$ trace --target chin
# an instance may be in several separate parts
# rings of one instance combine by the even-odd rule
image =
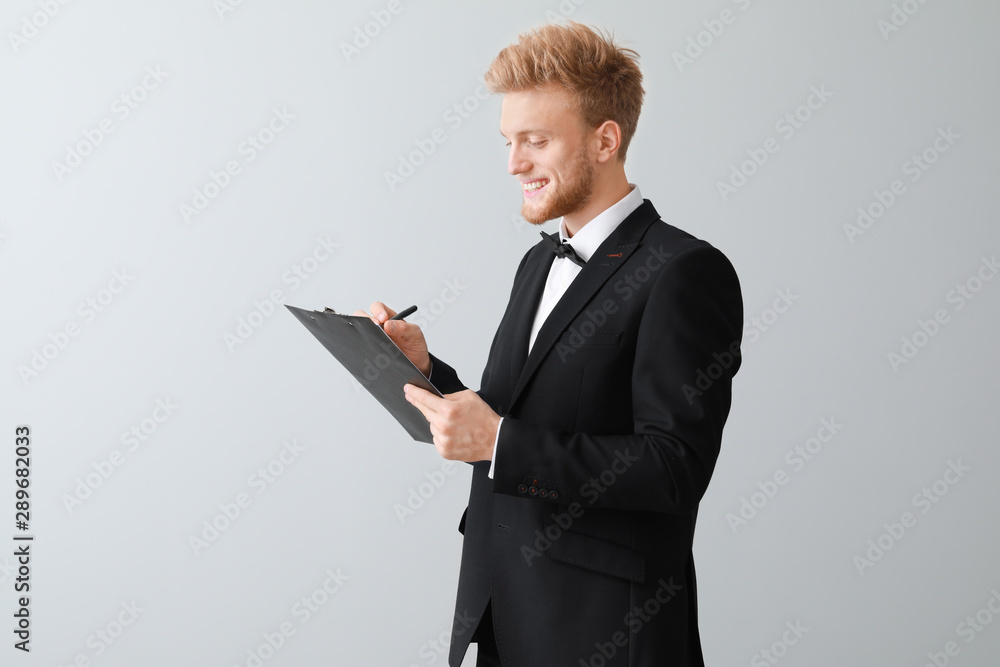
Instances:
[[[548,221],[561,217],[562,214],[555,210],[558,206],[558,197],[555,197],[557,201],[553,202],[551,193],[547,193],[540,198],[535,200],[526,199],[522,202],[521,215],[526,221],[535,225],[541,225]]]
[[[534,225],[541,225],[560,216],[551,216],[548,208],[535,209],[529,208],[529,207],[526,201],[522,206],[521,211],[521,215],[524,220]]]

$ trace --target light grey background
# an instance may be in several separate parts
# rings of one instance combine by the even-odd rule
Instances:
[[[745,356],[717,470],[701,507],[696,544],[703,646],[710,665],[924,665],[955,641],[949,665],[993,665],[1000,650],[1000,621],[987,605],[1000,586],[996,380],[1000,280],[976,281],[997,254],[999,4],[988,0],[937,2],[714,1],[679,3],[585,1],[413,2],[340,3],[190,0],[138,3],[9,0],[0,15],[0,147],[0,331],[3,354],[0,433],[0,608],[3,664],[69,665],[81,655],[93,665],[245,665],[282,623],[294,631],[263,665],[444,665],[462,542],[456,527],[468,493],[468,467],[448,468],[429,446],[414,443],[289,314],[265,301],[350,311],[380,299],[400,309],[414,302],[432,348],[476,387],[517,263],[538,237],[517,215],[520,195],[498,130],[500,99],[482,99],[481,77],[495,53],[528,27],[566,16],[611,30],[641,54],[647,98],[626,170],[666,220],[714,243],[733,260],[742,281],[746,309]],[[33,428],[32,654],[12,649],[14,426]],[[905,189],[879,219],[852,239],[846,230],[898,178]],[[192,548],[194,538],[243,492],[252,500],[207,547]],[[779,150],[725,198],[718,187],[771,138]],[[181,213],[231,160],[240,169],[196,216]],[[401,184],[386,181],[437,130],[444,139]],[[250,160],[243,142],[279,119],[270,142]],[[113,632],[133,602],[142,612],[109,646],[96,633]],[[808,461],[787,455],[819,434],[830,440]],[[927,149],[935,162],[914,182],[906,163]],[[890,362],[915,335],[922,347],[904,364]],[[87,477],[100,483],[84,501],[66,506]],[[887,530],[907,511],[915,520],[896,538]],[[76,148],[89,152],[71,172],[59,167]],[[803,121],[790,137],[778,120],[798,112]],[[105,480],[98,472],[117,449],[122,461]],[[262,487],[255,472],[270,465],[281,474]],[[300,599],[324,600],[306,619]],[[133,451],[123,433],[147,429]],[[969,300],[952,291],[964,284],[980,290]],[[114,130],[87,140],[106,117]],[[839,424],[833,437],[820,429],[823,418]],[[234,343],[246,318],[259,325]],[[981,631],[959,625],[980,613]],[[300,451],[275,462],[293,439]],[[945,324],[926,325],[943,308]],[[294,265],[312,272],[295,282]]]

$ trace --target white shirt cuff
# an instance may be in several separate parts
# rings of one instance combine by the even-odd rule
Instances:
[[[488,478],[492,479],[494,475],[494,470],[499,439],[499,435],[501,424],[502,426],[503,417],[500,417],[500,421],[498,425],[496,437],[494,445],[493,454],[491,460],[491,465],[488,474]]]

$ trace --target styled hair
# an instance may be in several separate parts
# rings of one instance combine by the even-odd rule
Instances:
[[[483,78],[491,93],[518,92],[558,84],[570,92],[585,123],[593,129],[608,120],[615,121],[623,130],[618,159],[624,161],[628,146],[636,130],[644,95],[637,53],[615,43],[612,35],[604,35],[582,24],[570,21],[568,25],[549,24],[520,35],[517,43],[506,47],[497,55]]]

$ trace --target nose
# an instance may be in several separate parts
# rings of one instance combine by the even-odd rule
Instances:
[[[512,144],[509,157],[508,166],[508,170],[509,174],[514,175],[530,171],[532,165],[525,157],[523,153],[523,149],[519,148],[516,144]]]

